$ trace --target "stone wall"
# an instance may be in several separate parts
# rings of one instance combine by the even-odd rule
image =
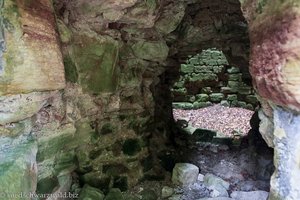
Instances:
[[[240,48],[248,45],[245,23],[240,11],[240,4],[231,0],[221,2],[217,1],[160,1],[150,0],[106,1],[66,0],[54,1],[54,8],[51,0],[21,1],[8,0],[0,1],[1,13],[1,36],[0,113],[0,152],[1,156],[0,167],[1,191],[9,193],[55,193],[69,191],[78,193],[83,186],[87,184],[107,192],[109,188],[115,187],[125,190],[141,180],[150,179],[164,179],[164,162],[157,162],[164,160],[172,139],[169,134],[172,129],[172,116],[170,86],[178,74],[179,65],[187,52],[198,52],[213,42],[224,49],[233,62],[247,60],[247,53],[243,54]],[[193,40],[194,35],[208,32]],[[247,65],[240,68],[247,72]],[[228,41],[232,41],[232,45],[228,45]]]
[[[258,106],[258,101],[255,96],[254,91],[249,83],[249,80],[245,80],[239,68],[230,66],[225,56],[221,51],[212,48],[201,52],[201,53],[189,58],[185,64],[181,64],[179,80],[175,83],[172,89],[173,105],[174,108],[189,109],[196,109],[210,106],[219,103],[224,106],[241,107],[252,110]]]

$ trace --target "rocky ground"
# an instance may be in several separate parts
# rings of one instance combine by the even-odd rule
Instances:
[[[241,149],[233,149],[225,145],[199,144],[198,148],[194,147],[188,148],[178,150],[179,164],[177,163],[172,173],[167,175],[167,180],[163,182],[153,181],[146,181],[141,183],[131,190],[130,193],[140,199],[161,200],[165,199],[170,200],[259,200],[267,200],[269,189],[269,180],[273,169],[272,158],[272,154],[259,155],[255,153],[253,148],[249,147]],[[144,198],[145,193],[152,193],[151,197]],[[199,171],[195,170],[196,167]]]
[[[250,123],[249,123],[254,111],[248,110],[243,108],[233,107],[224,107],[219,104],[199,109],[193,110],[173,109],[174,120],[185,119],[188,123],[197,128],[201,128],[213,130],[224,134],[227,136],[233,136],[234,133],[239,133],[242,135],[246,135],[251,128]]]

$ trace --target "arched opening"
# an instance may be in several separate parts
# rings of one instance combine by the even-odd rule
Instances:
[[[186,15],[174,34],[178,34],[178,40],[170,45],[174,48],[168,59],[167,69],[160,77],[160,81],[154,93],[156,104],[156,119],[160,125],[152,141],[154,146],[152,151],[156,152],[158,161],[163,168],[173,174],[177,163],[188,163],[197,166],[203,174],[213,174],[218,177],[229,182],[231,186],[228,192],[241,191],[269,191],[271,176],[274,170],[273,161],[273,151],[262,138],[259,132],[259,122],[257,110],[260,106],[253,89],[249,72],[249,42],[247,24],[240,10],[240,5],[238,1],[225,2],[221,9],[216,1],[201,1],[203,2],[188,5]],[[183,191],[182,198],[191,199],[197,199],[208,195],[213,196],[215,191],[205,191],[199,182],[188,188],[182,187]],[[218,114],[224,120],[218,121]],[[211,115],[212,120],[204,120]]]

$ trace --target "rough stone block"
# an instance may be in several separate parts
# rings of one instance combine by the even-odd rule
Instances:
[[[221,93],[228,94],[236,92],[232,89],[233,88],[228,87],[221,87]]]
[[[242,81],[242,74],[240,73],[236,74],[229,74],[228,76],[228,80],[231,81]]]
[[[256,96],[254,95],[247,95],[246,98],[246,102],[253,104],[257,104],[258,102],[258,100]]]
[[[241,82],[237,81],[228,81],[228,87],[230,87],[233,92],[237,92],[240,86],[241,86]]]
[[[184,102],[176,102],[172,104],[173,108],[178,109],[193,109],[193,104],[192,103]]]
[[[230,103],[226,100],[222,100],[220,103],[221,105],[225,107],[229,107],[230,105]]]
[[[212,93],[212,88],[210,87],[205,87],[201,89],[201,93],[209,94]]]
[[[227,191],[229,189],[230,183],[212,174],[209,174],[209,173],[204,176],[204,184],[208,187],[215,187],[216,185],[220,185],[224,187]]]
[[[170,90],[175,94],[180,95],[186,95],[187,93],[187,89],[185,88],[180,88],[178,89],[174,89]]]
[[[218,74],[222,72],[224,68],[224,66],[214,66],[213,68],[213,72]]]
[[[224,98],[224,94],[220,93],[213,93],[209,95],[211,101],[214,102],[219,102]]]
[[[184,73],[193,73],[194,71],[194,66],[189,64],[181,64],[180,69],[181,72]]]
[[[238,106],[244,108],[247,106],[247,103],[243,101],[238,101]]]
[[[248,86],[241,86],[243,87],[239,87],[237,91],[240,95],[241,94],[248,95],[252,93],[252,88]]]
[[[172,181],[174,184],[181,185],[189,185],[195,183],[197,180],[199,172],[199,168],[196,166],[192,164],[186,163],[177,163],[174,168],[172,174]]]
[[[229,196],[227,191],[229,188],[230,184],[222,179],[212,174],[206,174],[204,177],[204,185],[210,189],[211,190],[210,195],[212,197],[227,197]]]
[[[213,67],[211,66],[202,65],[198,66],[194,66],[194,71],[197,73],[212,73],[213,69]]]
[[[228,68],[227,71],[228,73],[233,74],[240,73],[240,69],[237,67],[230,67],[232,68]]]
[[[196,95],[196,97],[197,101],[201,102],[205,102],[209,100],[209,96],[206,94],[200,94]]]
[[[216,81],[217,83],[218,79],[218,76],[216,74],[212,73],[196,73],[198,74],[193,74],[189,79],[189,81],[194,82],[199,82],[212,81]]]
[[[233,95],[228,95],[227,98],[228,101],[234,101],[238,99],[237,95],[235,94],[231,94]]]

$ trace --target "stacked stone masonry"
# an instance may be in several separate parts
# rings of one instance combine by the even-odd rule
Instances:
[[[258,101],[255,95],[254,89],[249,85],[249,81],[244,78],[239,68],[230,66],[225,56],[221,51],[214,48],[203,50],[201,53],[194,56],[190,56],[185,64],[181,64],[180,71],[180,77],[178,81],[174,83],[172,90],[173,100],[173,107],[183,109],[198,109],[220,103],[222,106],[240,107],[253,110],[258,106]]]

